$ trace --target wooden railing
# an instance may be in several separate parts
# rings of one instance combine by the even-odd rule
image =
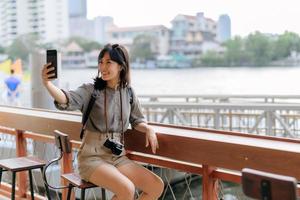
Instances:
[[[217,199],[217,192],[216,181],[219,179],[233,182],[240,183],[240,171],[245,167],[285,175],[292,176],[300,180],[300,141],[295,139],[279,138],[246,134],[242,133],[221,131],[206,129],[194,128],[157,124],[152,124],[158,134],[159,148],[156,155],[152,154],[149,148],[144,147],[145,142],[144,135],[134,130],[128,130],[125,136],[125,145],[130,159],[159,166],[202,175],[203,181],[202,192],[204,200],[213,200]],[[26,138],[30,138],[36,141],[53,142],[53,130],[57,129],[68,134],[72,138],[72,148],[78,148],[80,144],[79,137],[80,124],[81,116],[75,113],[68,113],[8,107],[0,106],[0,132],[16,135],[17,156],[23,156],[26,149]],[[26,197],[27,186],[24,183],[26,179],[23,174],[18,180],[18,193],[20,197]],[[64,157],[61,168],[63,172],[70,172],[72,169],[71,157]],[[0,194],[7,195],[10,191],[10,187],[2,184],[0,188]],[[66,190],[63,193],[63,199],[66,199]]]

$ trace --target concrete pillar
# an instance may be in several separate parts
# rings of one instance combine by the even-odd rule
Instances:
[[[36,108],[55,109],[53,102],[54,101],[52,97],[49,94],[45,87],[43,86],[41,76],[41,71],[43,66],[46,62],[46,51],[42,52],[31,53],[30,57],[31,75],[31,108]],[[57,62],[58,68],[58,77],[56,80],[52,81],[56,86],[59,86],[59,82],[61,71],[61,58],[60,53],[57,54],[58,58]]]
[[[53,102],[54,101],[44,86],[42,82],[41,73],[43,66],[46,62],[46,51],[42,52],[37,52],[30,55],[31,77],[31,107],[33,108],[37,108],[50,109],[54,110],[56,109]],[[45,160],[49,160],[54,158],[55,157],[56,157],[55,153],[53,150],[53,144],[45,144],[41,142],[34,142],[34,149],[35,155],[36,155],[41,158],[45,158]],[[58,77],[56,80],[52,81],[56,86],[59,86],[59,80],[61,69],[61,57],[59,53],[58,53],[57,57],[58,73]],[[42,186],[40,182],[39,184],[37,185]],[[58,177],[54,177],[58,179],[60,178]]]

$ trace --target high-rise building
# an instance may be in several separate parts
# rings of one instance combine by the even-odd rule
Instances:
[[[69,4],[69,17],[72,18],[74,17],[85,18],[87,17],[87,1],[85,0],[68,0]]]
[[[219,16],[217,27],[217,39],[219,42],[223,42],[231,38],[231,22],[230,17],[226,14],[224,14]]]
[[[68,21],[68,4],[67,0],[62,0],[58,1],[48,0],[1,0],[0,3],[0,39],[1,45],[6,46],[10,45],[14,39],[21,35],[31,33],[37,34],[42,42],[44,43],[66,38],[69,36]]]
[[[86,18],[79,18],[81,17],[75,18],[75,17],[73,18],[69,18],[69,27],[70,37],[80,37],[92,40],[94,39],[94,20],[90,20]]]
[[[95,31],[94,40],[100,43],[100,44],[104,44],[109,42],[108,34],[108,30],[113,27],[115,27],[113,18],[108,16],[99,16],[94,19],[94,23]]]

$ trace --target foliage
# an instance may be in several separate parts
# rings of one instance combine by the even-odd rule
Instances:
[[[277,36],[275,35],[268,35],[261,33],[257,31],[248,35],[248,36],[244,38],[237,36],[227,41],[223,44],[225,48],[225,52],[222,54],[215,52],[207,52],[206,54],[202,55],[200,59],[202,64],[209,66],[214,66],[219,63],[222,66],[259,66],[270,65],[274,61],[283,60],[291,56],[291,53],[294,52],[300,53],[300,38],[298,34],[291,32],[286,32],[283,34]]]
[[[292,51],[295,51],[300,52],[300,37],[296,33],[290,32],[285,32],[284,34],[280,35],[276,41],[274,42],[273,53],[273,59],[276,60],[288,57]]]
[[[246,39],[245,44],[246,53],[247,52],[249,56],[249,61],[248,61],[250,65],[260,66],[267,65],[271,60],[271,52],[272,54],[271,44],[269,38],[265,35],[259,32],[255,32],[254,34],[250,34]]]
[[[4,54],[5,52],[5,48],[1,46],[0,47],[0,54]]]
[[[217,53],[218,52],[213,51],[209,51],[205,53],[201,58],[202,64],[206,66],[220,66],[224,65],[224,58]]]
[[[16,38],[6,50],[7,55],[8,54],[11,59],[15,59],[20,58],[25,61],[28,61],[28,55],[33,52],[39,47],[38,42],[39,39],[37,35],[35,34],[25,34],[27,35],[22,35]]]
[[[137,61],[137,60],[141,62],[145,62],[146,60],[150,60],[155,58],[155,53],[152,47],[156,45],[156,41],[155,40],[152,36],[146,35],[139,35],[135,37],[131,49],[130,47],[131,58],[133,61]]]
[[[80,37],[73,37],[71,38],[66,42],[69,43],[73,41],[77,43],[85,52],[89,52],[93,50],[98,50],[102,48],[104,46],[95,41],[90,40]]]

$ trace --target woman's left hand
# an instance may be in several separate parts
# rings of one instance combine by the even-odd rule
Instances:
[[[148,127],[146,133],[146,147],[150,146],[148,145],[150,144],[152,151],[155,155],[156,152],[156,149],[160,148],[159,147],[157,137],[155,132],[152,127]]]

